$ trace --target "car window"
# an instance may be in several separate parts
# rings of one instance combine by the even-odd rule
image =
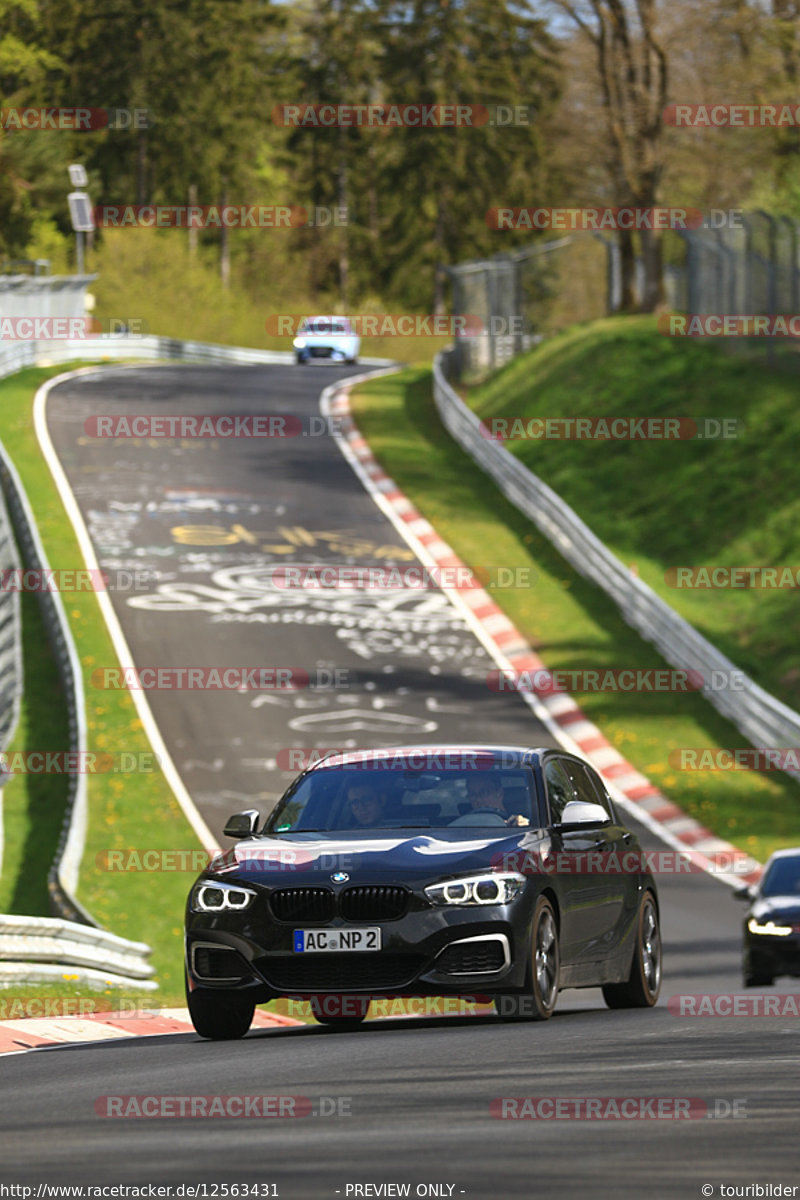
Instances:
[[[759,890],[762,896],[800,895],[800,858],[785,857],[774,860],[768,868],[763,879]]]
[[[580,763],[568,762],[568,772],[575,794],[575,798],[581,802],[597,804],[602,806],[613,820],[614,816],[604,790],[591,769]]]
[[[487,825],[492,824],[491,809],[496,807],[503,818],[515,815],[525,818],[522,823],[538,825],[538,811],[531,793],[532,774],[525,767],[490,770],[437,770],[427,771],[373,768],[366,765],[315,771],[305,776],[287,792],[268,819],[263,830],[267,832],[288,832],[349,830],[371,827],[389,829],[444,827],[473,811],[489,812]]]
[[[561,760],[551,758],[546,763],[543,771],[549,804],[552,823],[557,823],[561,821],[563,812],[567,803],[574,798],[572,786]]]

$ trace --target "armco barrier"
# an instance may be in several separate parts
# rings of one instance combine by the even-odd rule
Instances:
[[[530,519],[577,571],[606,592],[614,600],[626,621],[646,640],[654,644],[672,667],[697,669],[709,681],[713,672],[736,673],[742,690],[703,687],[704,696],[757,747],[790,747],[800,744],[800,715],[757,685],[619,561],[577,515],[552,489],[530,471],[502,444],[483,435],[480,420],[459,397],[446,378],[452,350],[438,355],[434,365],[434,400],[443,423],[451,435],[481,469],[492,478],[509,501]],[[790,769],[786,773],[800,779],[800,771]]]
[[[158,987],[151,979],[155,969],[146,961],[150,949],[146,944],[125,939],[103,930],[62,919],[11,915],[0,915],[0,986],[23,982],[61,982],[63,974],[87,976],[90,982],[123,983],[150,990]]]

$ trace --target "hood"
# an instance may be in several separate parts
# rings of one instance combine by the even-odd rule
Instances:
[[[751,908],[750,915],[760,920],[780,918],[783,923],[800,925],[800,898],[796,894],[783,896],[760,897],[756,899]]]
[[[340,835],[296,834],[245,839],[212,861],[206,874],[228,875],[270,887],[330,883],[332,873],[347,872],[351,882],[401,882],[467,874],[475,871],[513,869],[519,849],[539,840],[528,830],[488,834],[463,828],[458,830],[437,830],[433,833],[380,831]]]

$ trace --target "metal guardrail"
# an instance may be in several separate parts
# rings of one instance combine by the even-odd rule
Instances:
[[[3,587],[0,591],[0,750],[6,750],[13,736],[18,723],[23,679],[22,671],[21,616],[19,592],[17,587]],[[4,578],[19,568],[19,558],[8,513],[0,492],[0,570]],[[3,834],[2,787],[5,781],[4,772],[0,771],[0,871],[3,858]]]
[[[151,949],[144,943],[131,941],[106,931],[62,919],[11,915],[0,915],[0,985],[28,981],[37,976],[41,980],[60,976],[66,966],[72,974],[88,972],[91,980],[130,984],[150,990],[158,987],[152,979],[154,968],[146,961]]]
[[[77,887],[78,870],[84,843],[87,817],[87,779],[83,772],[68,775],[68,791],[65,815],[56,855],[48,876],[48,887],[51,909],[55,916],[90,926],[96,926],[96,922],[72,895]],[[69,750],[83,756],[87,748],[86,722],[82,672],[60,593],[45,588],[36,593],[59,675],[67,708]],[[26,493],[15,467],[4,447],[0,442],[0,481],[26,570],[48,572],[50,567]]]
[[[576,514],[550,487],[520,462],[507,448],[484,433],[481,420],[467,407],[448,382],[447,369],[452,361],[452,350],[437,356],[434,366],[434,398],[440,417],[451,435],[481,469],[492,478],[509,501],[530,519],[577,571],[599,587],[614,600],[627,623],[656,647],[671,666],[699,671],[706,683],[702,690],[706,698],[756,747],[790,747],[800,744],[800,715],[756,684],[679,615],[646,584],[629,571]],[[742,689],[710,687],[714,672],[734,674]],[[790,769],[785,772],[798,780],[800,772]]]

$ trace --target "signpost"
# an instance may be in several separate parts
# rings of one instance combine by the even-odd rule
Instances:
[[[74,190],[67,195],[72,226],[76,234],[77,273],[81,276],[84,272],[84,233],[93,231],[95,227],[89,194],[82,190]],[[74,188],[83,189],[88,183],[87,172],[82,164],[70,164],[69,169],[70,182]]]

